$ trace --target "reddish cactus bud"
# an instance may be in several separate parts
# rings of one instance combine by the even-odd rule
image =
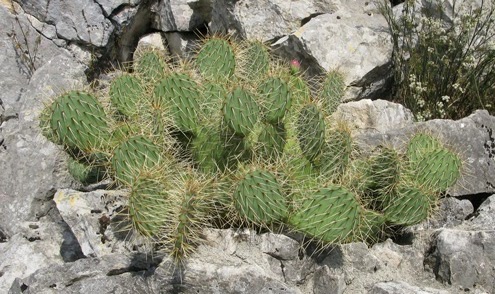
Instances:
[[[299,73],[301,68],[301,65],[299,61],[295,59],[293,59],[290,63],[290,68],[291,74],[295,75]]]

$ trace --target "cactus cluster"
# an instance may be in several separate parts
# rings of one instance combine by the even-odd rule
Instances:
[[[377,240],[386,226],[415,224],[427,218],[435,207],[439,194],[454,184],[461,174],[461,159],[430,134],[420,133],[413,137],[402,152],[385,147],[365,156],[356,150],[348,127],[333,120],[331,115],[341,100],[345,87],[342,73],[332,72],[309,86],[298,69],[272,57],[262,42],[237,42],[219,37],[212,37],[204,40],[192,61],[171,63],[159,52],[151,50],[137,53],[132,73],[122,73],[109,84],[108,94],[98,98],[89,92],[72,91],[58,97],[46,108],[39,120],[45,135],[54,142],[64,145],[73,158],[70,169],[76,178],[83,182],[110,177],[119,185],[129,188],[128,216],[135,232],[164,248],[179,262],[187,257],[201,241],[201,230],[206,226],[245,225],[270,229],[277,227],[296,231],[323,244]]]

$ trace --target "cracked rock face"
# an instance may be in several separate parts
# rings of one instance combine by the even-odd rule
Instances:
[[[434,218],[409,229],[402,235],[371,246],[361,243],[334,245],[331,250],[318,251],[311,245],[301,246],[301,236],[270,233],[258,234],[251,230],[233,229],[209,229],[202,232],[206,240],[183,268],[177,268],[168,257],[156,252],[151,253],[145,241],[132,239],[125,227],[126,192],[101,190],[104,183],[82,191],[67,172],[66,155],[61,148],[46,140],[40,133],[38,116],[45,103],[62,92],[87,85],[91,72],[105,71],[104,63],[131,59],[137,45],[159,47],[176,56],[188,57],[197,41],[197,30],[206,27],[212,32],[234,33],[238,36],[273,41],[282,56],[296,58],[312,73],[338,68],[345,72],[348,86],[347,98],[352,100],[379,96],[385,90],[391,49],[384,20],[369,1],[302,0],[298,1],[266,0],[247,1],[241,0],[98,0],[68,1],[56,0],[16,1],[13,8],[0,0],[0,63],[0,248],[0,293],[339,293],[486,293],[495,291],[494,196],[484,199],[495,191],[495,118],[483,110],[458,121],[440,120],[414,124],[410,111],[399,105],[382,100],[365,99],[342,105],[334,115],[350,124],[360,147],[371,149],[380,144],[389,144],[399,148],[412,132],[419,129],[435,131],[455,150],[461,153],[468,168],[461,182],[449,191],[449,196],[462,196],[462,200],[448,196],[440,201],[440,213]]]
[[[243,38],[254,39],[258,39],[264,41],[269,40],[290,34],[298,30],[303,23],[308,21],[311,17],[325,13],[332,13],[338,9],[340,1],[330,0],[313,0],[295,1],[273,0],[268,1],[264,0],[249,1],[215,0],[213,3],[212,17],[210,26],[213,31],[226,32],[234,32]]]

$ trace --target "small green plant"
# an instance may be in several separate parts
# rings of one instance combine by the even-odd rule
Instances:
[[[270,56],[266,47],[258,42],[237,43],[217,36],[206,39],[191,62],[169,65],[159,52],[140,52],[134,64],[134,73],[123,73],[110,84],[107,97],[99,97],[83,91],[71,91],[56,98],[43,112],[39,122],[45,136],[54,142],[64,145],[78,165],[71,170],[75,178],[88,181],[93,166],[129,190],[128,217],[134,231],[167,251],[178,263],[188,257],[201,242],[201,229],[218,224],[234,226],[241,225],[266,229],[289,228],[323,244],[377,240],[387,224],[407,225],[417,223],[429,216],[436,203],[439,194],[455,183],[460,174],[460,160],[457,154],[446,149],[434,138],[421,134],[412,139],[405,155],[389,148],[370,157],[359,156],[354,147],[350,130],[342,123],[334,121],[331,116],[345,89],[342,76],[336,72],[327,74],[314,98],[295,62],[291,67]],[[253,58],[255,62],[250,63],[244,58]],[[219,55],[227,57],[224,63]]]
[[[491,0],[483,0],[475,7],[472,1],[452,1],[452,11],[448,12],[444,5],[444,1],[436,0],[423,1],[423,7],[418,7],[417,1],[407,0],[402,5],[402,14],[395,15],[389,1],[380,0],[379,4],[381,11],[388,23],[393,42],[393,63],[394,85],[392,100],[403,104],[413,112],[419,121],[437,118],[446,118],[457,119],[470,115],[475,109],[485,109],[495,114],[495,103],[493,99],[495,95],[495,3]],[[451,12],[451,18],[445,17]]]

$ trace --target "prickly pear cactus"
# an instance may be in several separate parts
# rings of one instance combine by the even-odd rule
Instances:
[[[178,262],[184,261],[202,241],[202,231],[205,227],[246,226],[258,228],[296,231],[323,245],[355,241],[375,242],[382,238],[386,226],[415,224],[429,217],[437,204],[440,194],[456,183],[462,172],[462,159],[432,136],[420,133],[412,138],[403,151],[383,147],[379,152],[362,153],[357,150],[349,128],[330,116],[341,101],[345,88],[344,76],[336,71],[308,83],[298,61],[289,63],[270,56],[268,47],[257,41],[237,42],[217,36],[203,40],[191,61],[170,63],[161,52],[152,50],[136,52],[132,73],[120,74],[109,86],[108,93],[100,97],[81,91],[72,91],[55,98],[40,115],[40,125],[48,139],[65,147],[72,156],[69,168],[75,178],[86,184],[92,179],[99,180],[105,175],[129,191],[127,213],[133,231],[168,252]]]

